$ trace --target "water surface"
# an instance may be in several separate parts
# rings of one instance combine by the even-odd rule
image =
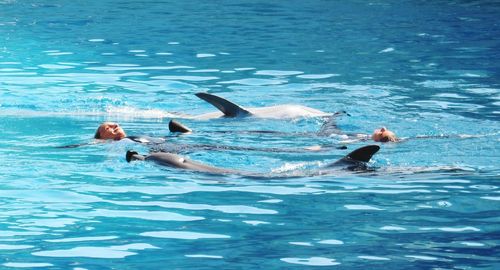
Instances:
[[[499,5],[488,1],[291,1],[270,3],[266,1],[116,1],[75,3],[67,1],[5,1],[0,1],[0,181],[0,268],[81,269],[237,269],[338,268],[411,269],[494,269],[499,267],[499,182],[500,46]],[[182,120],[197,132],[188,136],[170,136],[167,125],[172,117],[210,112],[215,109],[193,95],[202,91],[218,94],[246,107],[298,104],[329,112],[347,110],[351,116],[338,119],[339,128],[347,132],[371,133],[377,127],[388,126],[401,137],[414,138],[400,144],[385,144],[369,164],[377,170],[366,173],[341,172],[319,176],[296,176],[334,161],[367,142],[348,143],[347,148],[305,153],[197,150],[186,154],[189,158],[217,166],[266,174],[272,173],[297,177],[258,179],[235,175],[209,175],[141,163],[127,163],[123,157],[129,148],[146,154],[149,147],[121,141],[62,149],[56,146],[91,142],[97,125],[103,121],[118,121],[130,135],[166,136],[174,144],[199,144],[291,149],[315,145],[337,146],[345,144],[340,136],[325,137],[313,135],[323,124],[323,118],[302,118],[290,120],[247,119]],[[247,133],[248,130],[277,130],[280,134]],[[414,139],[419,136],[433,136],[433,139]]]

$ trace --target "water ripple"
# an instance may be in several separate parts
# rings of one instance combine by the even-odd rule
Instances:
[[[344,205],[344,207],[350,210],[375,210],[377,211],[384,210],[379,208],[367,205]]]
[[[123,258],[137,254],[136,252],[132,252],[128,250],[132,250],[158,249],[159,248],[149,244],[143,243],[138,243],[132,244],[118,246],[102,247],[77,247],[69,249],[63,250],[50,250],[34,252],[31,254],[35,256],[50,257],[76,257],[99,258],[104,259]]]
[[[276,76],[289,76],[298,75],[304,73],[301,71],[289,71],[271,70],[260,70],[256,72],[255,71],[255,75],[259,75]]]
[[[24,262],[20,263],[14,262],[7,262],[9,263],[4,263],[3,266],[15,268],[39,268],[37,267],[43,268],[55,266],[53,264],[49,263],[34,263]]]
[[[11,250],[28,249],[32,248],[35,246],[27,245],[16,245],[0,244],[0,250]]]
[[[358,258],[367,260],[382,261],[387,261],[391,260],[391,259],[383,257],[373,256],[358,256]]]
[[[203,220],[204,217],[182,215],[177,213],[162,211],[154,211],[132,210],[119,210],[97,209],[92,210],[94,211],[80,213],[74,212],[68,212],[67,214],[71,216],[79,217],[84,218],[103,217],[110,218],[132,218],[145,220],[164,221],[192,221]]]
[[[268,79],[246,78],[248,79],[242,79],[227,81],[221,81],[217,83],[222,84],[238,84],[248,86],[259,86],[274,85],[278,85],[283,84],[288,82],[286,80],[270,79],[269,79]]]
[[[277,214],[278,212],[274,210],[260,208],[241,205],[219,205],[197,204],[193,204],[174,202],[169,202],[149,201],[145,202],[137,201],[106,201],[115,205],[138,206],[157,206],[165,208],[174,208],[190,210],[209,210],[235,214],[235,213],[242,214]]]
[[[47,190],[41,189],[34,192],[29,192],[26,190],[0,190],[0,196],[5,197],[13,198],[25,201],[37,202],[54,203],[87,203],[98,202],[102,201],[100,198],[92,195],[87,195],[69,191],[57,190]]]
[[[123,64],[121,65],[115,64],[113,65],[106,66],[100,67],[89,67],[85,68],[86,70],[103,71],[120,71],[141,70],[169,70],[186,69],[190,69],[194,67],[188,66],[149,66],[127,65]]]
[[[74,242],[91,241],[100,241],[116,239],[119,237],[115,236],[95,236],[93,237],[79,237],[71,238],[53,239],[49,239],[43,240],[47,242],[60,243]]]
[[[201,233],[197,232],[179,231],[154,231],[150,232],[143,232],[138,235],[157,238],[183,239],[186,240],[211,239],[223,239],[232,238],[228,235],[217,234]]]
[[[339,265],[341,264],[334,259],[333,259],[322,257],[312,257],[308,258],[282,258],[279,260],[292,264],[296,264],[312,266],[330,266]]]
[[[223,259],[223,256],[215,255],[198,254],[189,254],[185,255],[185,257],[192,258],[200,258],[217,259]]]
[[[186,81],[195,81],[193,82],[203,81],[216,80],[220,78],[213,76],[154,76],[156,77],[152,77],[152,79],[161,80],[170,80],[177,81],[175,80]]]

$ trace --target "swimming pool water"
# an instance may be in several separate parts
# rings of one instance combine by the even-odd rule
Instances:
[[[499,5],[493,1],[180,1],[0,1],[0,268],[75,269],[312,269],[320,267],[350,269],[494,269],[499,267],[500,192],[499,186],[500,44]],[[298,104],[329,112],[345,110],[352,116],[339,118],[338,127],[347,132],[371,133],[374,129],[385,125],[409,140],[398,144],[384,144],[369,164],[376,171],[362,173],[340,172],[318,176],[302,174],[334,161],[367,142],[346,143],[348,149],[298,153],[247,151],[191,151],[186,157],[221,167],[290,177],[252,178],[235,175],[211,175],[160,167],[149,163],[127,163],[124,158],[127,149],[147,153],[149,147],[124,141],[71,148],[56,148],[65,145],[91,142],[97,125],[104,121],[118,121],[130,135],[166,136],[171,144],[200,144],[289,149],[318,145],[333,146],[344,145],[342,136],[314,136],[324,121],[320,118],[281,120],[247,118],[242,119],[180,120],[196,131],[188,136],[170,136],[167,124],[171,118],[215,110],[193,94],[207,90],[247,107]],[[245,133],[249,130],[277,130],[279,134]]]

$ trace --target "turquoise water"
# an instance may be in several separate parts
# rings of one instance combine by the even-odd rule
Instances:
[[[500,133],[499,129],[500,101],[500,4],[488,1],[158,1],[28,1],[0,0],[0,208],[0,264],[2,269],[24,268],[51,269],[300,269],[330,268],[355,269],[494,269],[499,267],[500,203]],[[377,170],[366,173],[339,172],[335,174],[271,179],[201,174],[139,162],[128,164],[123,157],[129,148],[147,154],[148,147],[123,141],[63,149],[56,146],[91,142],[97,125],[103,121],[118,121],[130,135],[167,136],[173,144],[204,144],[291,149],[315,145],[342,145],[344,138],[314,136],[324,121],[318,117],[287,120],[246,119],[180,120],[197,131],[190,136],[170,136],[167,124],[172,117],[209,112],[215,110],[193,94],[202,91],[214,92],[246,107],[298,104],[329,112],[345,110],[352,116],[339,119],[338,126],[347,132],[369,133],[384,124],[409,141],[396,144],[384,144],[369,164]],[[347,143],[348,150],[331,149],[322,152],[290,153],[247,151],[191,151],[185,156],[216,166],[268,174],[292,175],[328,164],[367,142]],[[278,130],[280,134],[245,133],[249,130]],[[432,139],[414,139],[418,136],[438,136]]]

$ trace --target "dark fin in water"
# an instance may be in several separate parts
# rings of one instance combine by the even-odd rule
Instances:
[[[344,157],[331,164],[330,164],[325,167],[343,167],[349,170],[366,170],[367,168],[366,163],[369,162],[373,155],[379,151],[380,147],[377,145],[369,145],[357,149],[353,151]]]
[[[126,156],[126,161],[129,162],[136,160],[144,160],[144,156],[140,155],[137,152],[133,151],[129,151],[131,150],[127,151]]]
[[[379,151],[380,147],[377,145],[369,145],[357,149],[353,151],[344,157],[343,160],[347,159],[348,160],[352,161],[365,162],[369,162],[373,155]]]
[[[194,94],[199,98],[204,100],[212,105],[222,112],[226,117],[242,117],[247,116],[252,114],[247,110],[238,105],[231,102],[221,97],[211,94],[202,92]]]
[[[326,118],[325,122],[317,133],[317,135],[322,136],[328,136],[334,134],[345,134],[337,127],[336,123],[336,119],[344,115],[351,116],[345,111],[338,111],[332,115],[327,118]]]
[[[175,120],[171,119],[169,123],[169,128],[170,132],[173,132],[188,133],[193,131],[187,127],[179,122]]]

